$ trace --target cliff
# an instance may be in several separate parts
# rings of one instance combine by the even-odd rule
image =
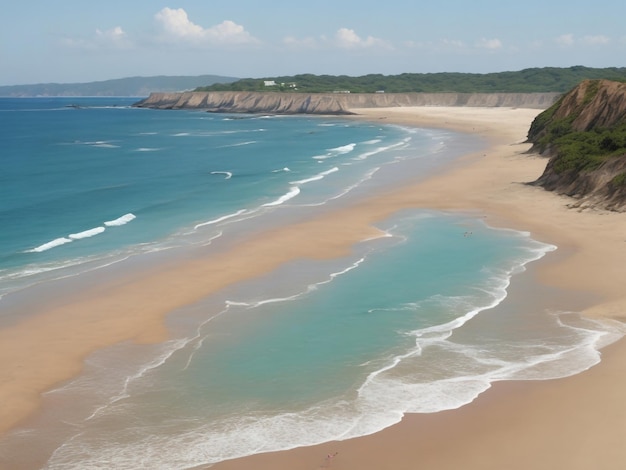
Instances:
[[[485,107],[518,107],[544,109],[550,106],[561,95],[557,93],[354,93],[321,93],[317,94],[262,92],[187,92],[183,93],[153,93],[147,98],[134,105],[138,107],[165,109],[198,109],[213,112],[236,113],[343,115],[358,112],[358,108],[412,106],[462,106]]]
[[[542,176],[531,184],[575,198],[574,207],[597,207],[621,212],[626,211],[626,83],[603,80],[589,80],[583,82],[566,94],[551,107],[536,117],[529,130],[528,139],[533,145],[530,151],[546,156],[550,159]]]

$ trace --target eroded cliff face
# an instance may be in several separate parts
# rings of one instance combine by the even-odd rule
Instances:
[[[555,192],[573,197],[571,207],[584,208],[599,208],[626,212],[626,83],[603,80],[590,80],[584,82],[566,94],[550,108],[536,118],[529,130],[528,139],[533,145],[530,152],[538,153],[550,158],[543,175],[532,184]]]
[[[139,102],[134,106],[162,109],[196,109],[212,112],[235,113],[293,114],[327,114],[332,115],[351,114],[344,102],[335,95],[322,94],[316,95],[265,92],[261,93],[241,92],[186,92],[182,93],[153,93],[146,99]]]
[[[582,209],[595,208],[605,209],[618,212],[626,212],[626,185],[613,182],[619,175],[626,174],[626,154],[607,160],[594,170],[586,171],[574,171],[556,172],[554,168],[556,159],[552,158],[548,163],[544,172],[540,178],[531,184],[542,187],[547,190],[572,197],[569,207]]]
[[[186,92],[182,93],[154,93],[134,106],[161,109],[196,109],[214,112],[237,113],[292,114],[342,115],[358,112],[358,108],[413,106],[463,106],[486,107],[516,107],[544,109],[553,104],[561,94],[555,93],[401,93],[344,94],[340,93],[324,94],[254,92]]]
[[[609,128],[626,121],[626,83],[617,82],[606,80],[586,80],[567,93],[554,105],[554,109],[548,111],[552,114],[543,121],[540,115],[531,126],[528,136],[530,142],[539,143],[549,129],[550,122],[563,121],[567,119],[571,120],[571,130],[581,132],[600,128]],[[544,152],[544,148],[534,148],[535,151]]]

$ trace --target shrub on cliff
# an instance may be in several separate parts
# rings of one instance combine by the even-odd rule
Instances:
[[[583,82],[561,98],[551,107],[536,117],[530,128],[528,135],[528,141],[534,144],[531,150],[551,157],[542,176],[532,183],[567,195],[604,201],[603,207],[619,210],[626,205],[626,104],[626,84],[600,80]]]

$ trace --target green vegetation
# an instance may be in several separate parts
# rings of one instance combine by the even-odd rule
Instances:
[[[612,157],[626,155],[626,123],[622,123],[610,129],[597,127],[587,131],[577,131],[571,126],[587,104],[591,102],[598,92],[599,81],[595,80],[589,83],[584,98],[579,106],[565,117],[560,119],[554,119],[554,114],[562,103],[563,97],[551,107],[539,115],[532,124],[529,133],[529,140],[536,143],[541,153],[548,148],[558,156],[554,161],[553,168],[556,173],[562,173],[568,171],[590,171],[599,167],[603,162]]]
[[[582,81],[588,79],[607,79],[617,81],[626,81],[626,68],[588,68],[581,65],[567,68],[532,68],[519,71],[482,74],[460,73],[430,73],[422,74],[408,73],[387,76],[379,74],[373,74],[357,77],[304,74],[291,76],[268,77],[256,79],[248,78],[229,83],[221,83],[197,88],[196,91],[266,91],[290,93],[294,92],[313,93],[348,91],[352,93],[371,93],[384,91],[390,93],[429,92],[487,93],[504,92],[566,92]],[[273,81],[277,84],[273,86],[265,86],[264,81]]]
[[[559,173],[569,170],[582,171],[589,171],[597,168],[605,161],[610,158],[626,154],[626,123],[615,128],[609,129],[598,128],[588,131],[578,132],[574,131],[566,132],[552,142],[558,153],[558,157],[555,161],[554,170]],[[565,122],[561,128],[565,128]]]
[[[614,187],[626,187],[626,172],[624,172],[617,175],[611,180],[610,184]]]

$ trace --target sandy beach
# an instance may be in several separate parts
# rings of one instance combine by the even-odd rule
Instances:
[[[623,403],[626,386],[626,345],[623,340],[604,349],[600,364],[578,375],[564,379],[534,382],[499,382],[472,403],[459,409],[432,414],[409,415],[399,424],[374,435],[283,452],[258,455],[213,466],[219,470],[286,468],[295,469],[329,468],[346,469],[408,469],[421,468],[444,469],[622,469],[626,460],[626,408]],[[478,212],[492,225],[529,231],[534,238],[557,245],[564,256],[550,257],[537,263],[536,275],[539,282],[593,295],[597,301],[581,311],[586,315],[624,320],[626,310],[626,295],[623,288],[626,277],[626,218],[621,214],[592,209],[582,210],[570,208],[574,200],[523,184],[535,180],[547,164],[544,158],[525,153],[530,147],[524,142],[528,128],[538,111],[529,109],[475,108],[388,108],[360,110],[357,118],[428,127],[442,127],[479,134],[489,140],[490,148],[478,155],[469,155],[441,173],[411,188],[403,188],[372,204],[390,207],[414,206]]]
[[[535,275],[540,283],[587,294],[597,300],[581,309],[586,316],[626,319],[626,295],[623,288],[626,277],[626,217],[621,213],[567,207],[574,201],[525,184],[538,178],[548,160],[525,153],[530,146],[523,141],[538,109],[421,107],[358,109],[356,119],[416,126],[447,128],[484,137],[490,145],[478,154],[466,155],[427,180],[393,190],[350,207],[297,224],[280,227],[238,241],[226,250],[200,258],[171,262],[157,271],[139,269],[44,305],[34,300],[28,318],[0,329],[0,434],[27,420],[40,408],[40,394],[79,373],[85,357],[95,350],[122,341],[159,342],[168,336],[163,322],[167,314],[180,307],[191,304],[235,282],[264,274],[294,258],[332,258],[348,252],[356,241],[381,235],[373,225],[403,208],[418,207],[475,213],[493,226],[529,231],[534,239],[559,246],[559,256],[550,256],[538,263]],[[402,422],[375,435],[289,451],[260,455],[218,464],[215,469],[273,468],[306,469],[325,467],[350,469],[459,468],[520,468],[618,469],[626,463],[626,408],[622,402],[626,391],[626,345],[623,340],[605,349],[600,365],[571,378],[538,382],[499,383],[467,407],[435,414],[406,416]]]

